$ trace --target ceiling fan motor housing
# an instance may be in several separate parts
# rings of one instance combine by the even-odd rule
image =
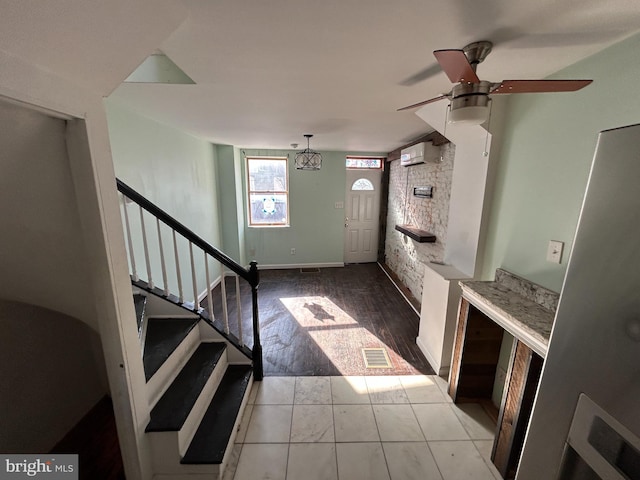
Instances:
[[[491,87],[491,82],[486,81],[482,81],[478,83],[462,83],[455,85],[451,93],[452,97],[450,102],[449,123],[483,123],[487,116],[489,101],[490,103],[489,94]],[[473,115],[475,111],[478,115]],[[461,114],[464,109],[464,115]]]
[[[470,44],[464,47],[463,51],[469,62],[474,70],[478,63],[482,63],[491,51],[493,46],[493,44],[489,41],[479,41]]]

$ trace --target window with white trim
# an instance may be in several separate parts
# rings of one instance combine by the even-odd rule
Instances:
[[[246,157],[247,182],[249,221],[249,226],[264,227],[289,226],[288,177],[288,157],[255,157]]]

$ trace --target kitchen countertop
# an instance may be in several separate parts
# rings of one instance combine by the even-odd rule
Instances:
[[[557,304],[558,294],[501,269],[496,272],[496,281],[460,281],[463,297],[516,338],[524,343],[539,355],[545,358],[555,315],[555,308]]]

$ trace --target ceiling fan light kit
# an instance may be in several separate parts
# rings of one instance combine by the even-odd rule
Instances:
[[[309,144],[310,138],[314,136],[311,134],[303,134],[307,139],[307,148],[301,151],[297,152],[295,158],[294,162],[296,169],[301,170],[320,170],[322,162],[322,157],[320,153],[310,149]]]
[[[451,109],[448,116],[448,123],[453,124],[480,125],[486,122],[489,117],[489,110],[488,106],[467,106],[460,108],[454,109],[453,105],[451,105]]]
[[[452,91],[452,95],[449,107],[448,119],[448,123],[455,124],[461,124],[476,125],[481,124],[487,121],[489,117],[490,107],[489,109],[490,99],[488,95],[491,86],[490,82],[482,81],[478,83],[461,83],[455,86]]]
[[[492,49],[493,44],[488,41],[480,41],[469,44],[461,50],[437,50],[433,52],[440,66],[454,86],[450,92],[400,109],[405,110],[415,108],[447,98],[450,102],[447,122],[454,124],[458,123],[476,125],[486,122],[490,113],[490,95],[497,94],[564,92],[576,91],[590,84],[593,80],[506,80],[496,83],[480,80],[476,73],[477,65],[483,62]]]

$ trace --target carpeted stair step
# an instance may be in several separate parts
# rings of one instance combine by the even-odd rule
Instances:
[[[198,318],[149,318],[147,321],[147,328],[144,348],[143,361],[146,381],[148,382],[151,378],[196,325],[199,320]]]
[[[185,422],[226,348],[226,343],[222,342],[201,343],[172,383],[153,408],[150,415],[151,419],[146,429],[147,432],[179,431]]]
[[[221,464],[235,425],[251,376],[251,365],[229,365],[225,374],[181,462],[185,464]]]

